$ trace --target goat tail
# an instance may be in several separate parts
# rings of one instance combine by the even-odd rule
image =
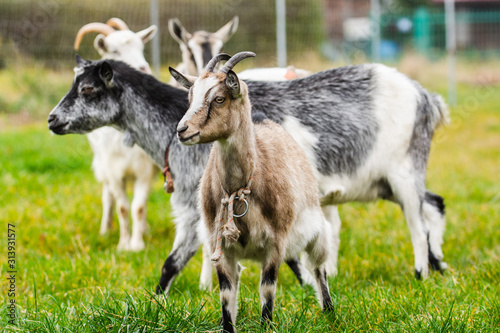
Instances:
[[[431,117],[433,130],[435,130],[441,126],[448,125],[450,121],[449,111],[447,106],[443,98],[438,94],[430,94],[430,103],[432,110]]]

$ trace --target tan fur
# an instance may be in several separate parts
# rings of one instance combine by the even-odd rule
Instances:
[[[277,274],[280,264],[286,259],[296,258],[300,251],[307,251],[310,265],[315,271],[318,297],[324,309],[331,306],[324,265],[328,252],[328,229],[319,202],[319,196],[316,178],[304,152],[281,126],[269,120],[254,124],[251,117],[251,108],[246,83],[239,81],[240,93],[236,98],[226,83],[226,73],[204,73],[190,89],[190,107],[178,126],[178,137],[186,144],[193,144],[214,142],[201,182],[199,196],[211,252],[216,250],[221,226],[217,215],[221,208],[225,192],[229,195],[247,186],[251,177],[251,193],[245,197],[249,207],[247,214],[242,217],[235,217],[234,221],[240,233],[237,243],[228,243],[222,238],[222,258],[215,264],[221,286],[221,303],[224,311],[228,310],[231,316],[231,323],[236,321],[238,273],[234,270],[239,259],[251,259],[262,263],[262,274],[260,286],[262,317],[267,320],[272,313],[266,311],[266,305],[274,302]],[[245,204],[235,199],[234,214],[241,214],[245,208]],[[225,322],[223,328],[234,332],[234,327]]]
[[[270,247],[282,248],[292,224],[297,217],[297,207],[313,209],[319,207],[319,200],[317,184],[311,167],[306,156],[293,139],[281,126],[267,119],[261,124],[253,124],[251,118],[251,107],[247,92],[247,85],[240,81],[240,97],[233,98],[225,83],[225,73],[205,73],[197,80],[205,80],[209,78],[216,78],[219,84],[209,90],[205,98],[210,94],[213,98],[221,97],[225,99],[222,104],[207,100],[199,110],[188,110],[188,113],[196,111],[189,119],[180,120],[188,128],[179,138],[188,138],[198,133],[195,143],[215,142],[210,155],[208,163],[201,181],[200,193],[202,206],[211,240],[210,245],[214,251],[219,225],[215,219],[221,205],[221,200],[224,196],[222,188],[230,194],[245,186],[252,174],[253,182],[250,194],[247,198],[250,207],[248,214],[241,218],[236,218],[235,223],[241,231],[239,249],[235,249],[239,258],[257,258]],[[242,242],[252,238],[263,239],[262,243],[254,248],[255,254],[249,249],[243,250]],[[238,215],[244,208],[243,203],[235,202],[235,211]],[[285,259],[285,252],[281,250],[281,260]]]
[[[253,163],[253,177],[252,192],[247,198],[250,208],[248,214],[241,218],[236,218],[235,222],[241,233],[240,237],[244,239],[260,234],[265,239],[279,243],[278,247],[283,246],[283,239],[287,237],[291,222],[296,218],[296,213],[293,209],[294,202],[298,197],[306,201],[305,206],[313,207],[318,201],[318,191],[316,182],[309,163],[302,150],[296,145],[294,140],[279,125],[266,120],[263,125],[255,125],[255,144],[257,149],[253,152],[243,148],[233,161],[227,161],[243,168],[242,177],[238,179],[222,179],[224,166],[218,165],[221,160],[218,143],[214,145],[203,177],[201,181],[201,196],[203,211],[206,218],[207,228],[212,231],[211,238],[211,246],[214,251],[218,221],[214,221],[216,213],[220,210],[223,194],[221,184],[231,193],[244,186],[250,175]],[[236,213],[242,212],[245,204],[238,202],[234,204]],[[298,182],[294,175],[301,175],[304,181]],[[271,245],[265,242],[263,252]],[[296,195],[302,191],[307,195]],[[291,154],[283,154],[284,150]],[[270,155],[275,158],[269,159]]]

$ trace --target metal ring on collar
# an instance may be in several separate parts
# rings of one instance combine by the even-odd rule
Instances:
[[[243,199],[244,203],[245,201],[246,206],[245,210],[242,214],[238,215],[233,213],[233,217],[243,217],[248,211],[249,207],[248,203],[246,199]],[[235,200],[239,199],[238,195],[237,197],[236,195]]]

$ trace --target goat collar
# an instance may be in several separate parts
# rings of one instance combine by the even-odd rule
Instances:
[[[239,237],[240,232],[234,222],[234,217],[242,217],[248,212],[248,203],[245,198],[245,197],[251,193],[250,189],[252,181],[252,176],[250,176],[246,186],[239,189],[238,191],[234,192],[230,195],[225,191],[221,184],[222,189],[224,193],[224,197],[221,201],[221,208],[217,218],[220,227],[217,232],[217,236],[216,247],[211,257],[211,261],[218,262],[222,255],[222,239],[224,236],[227,246],[236,243]],[[235,215],[233,207],[235,198],[246,203],[246,210],[240,215]]]
[[[174,189],[174,185],[170,170],[169,161],[169,151],[172,140],[171,139],[165,151],[165,156],[164,158],[165,162],[165,166],[163,170],[162,169],[162,173],[164,177],[164,190],[168,193],[173,193],[175,188]]]

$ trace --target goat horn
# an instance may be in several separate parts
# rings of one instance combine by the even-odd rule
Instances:
[[[225,53],[221,53],[213,57],[206,66],[205,69],[205,70],[212,73],[217,64],[221,61],[226,61],[230,59],[231,57],[230,55]]]
[[[105,23],[108,25],[119,30],[130,30],[126,23],[122,20],[118,18],[111,18]]]
[[[77,33],[77,35],[75,39],[74,48],[76,50],[78,50],[79,46],[84,35],[91,32],[96,32],[104,34],[106,36],[114,32],[115,30],[110,26],[103,23],[93,22],[95,23],[90,23],[83,26]]]
[[[244,59],[250,57],[255,57],[256,55],[255,53],[251,52],[239,52],[229,59],[220,71],[221,72],[225,74],[226,74],[238,63]]]

